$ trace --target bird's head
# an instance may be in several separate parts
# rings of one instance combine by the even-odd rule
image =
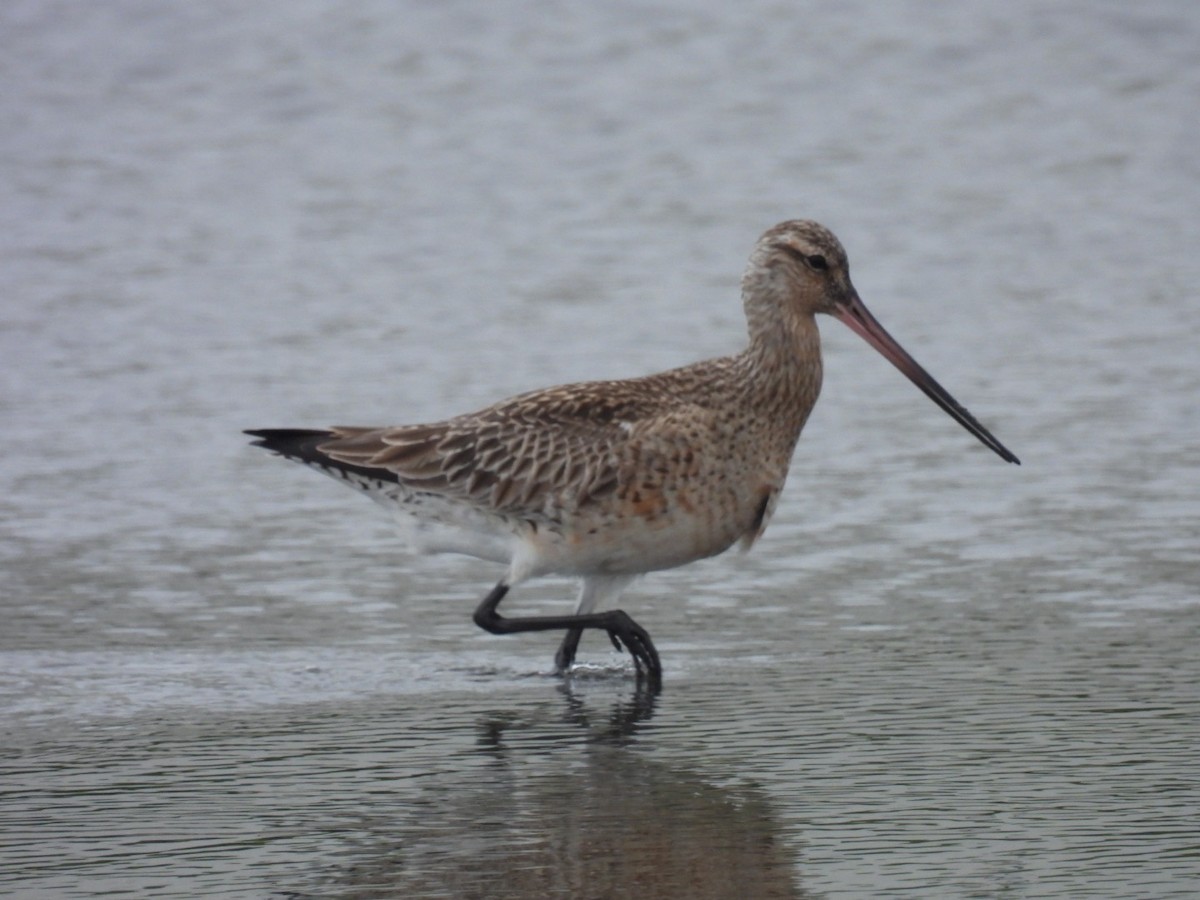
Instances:
[[[845,323],[892,363],[940,407],[1004,460],[1015,463],[1019,460],[985,428],[900,346],[867,309],[850,280],[847,256],[841,242],[825,227],[811,220],[791,220],[776,225],[761,236],[752,253],[743,281],[743,299],[753,338],[769,340],[781,331],[809,322],[817,312],[831,315]]]

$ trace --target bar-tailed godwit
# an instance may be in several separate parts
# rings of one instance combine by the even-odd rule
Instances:
[[[756,243],[741,283],[750,341],[742,352],[639,378],[573,384],[532,391],[442,422],[377,428],[337,426],[322,430],[271,429],[247,431],[259,446],[324,471],[401,513],[415,548],[429,552],[459,552],[507,564],[507,572],[475,610],[474,623],[495,634],[548,630],[566,631],[555,660],[560,673],[571,668],[583,629],[600,629],[632,655],[637,673],[658,681],[661,663],[648,633],[621,609],[595,610],[614,600],[636,576],[715,555],[738,543],[747,550],[762,534],[776,506],[799,435],[817,399],[823,374],[816,313],[834,315],[863,337],[944,410],[1006,462],[1020,461],[908,355],[867,310],[850,281],[846,253],[835,235],[815,221],[786,221],[767,231]],[[583,580],[574,615],[504,617],[497,610],[510,588],[530,577],[554,573]]]

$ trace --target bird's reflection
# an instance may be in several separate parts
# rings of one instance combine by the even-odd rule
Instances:
[[[607,710],[593,708],[586,700],[586,689],[581,689],[577,681],[569,680],[556,685],[556,689],[565,701],[565,706],[559,718],[562,722],[584,728],[583,734],[570,730],[563,730],[556,735],[562,743],[577,744],[581,739],[585,742],[605,742],[617,745],[629,743],[639,725],[652,719],[661,688],[639,682],[627,696],[619,696],[611,702]],[[503,739],[507,732],[529,732],[533,723],[522,721],[510,715],[501,715],[493,718],[484,717],[480,720],[478,745],[482,750],[504,755],[507,749]]]
[[[566,721],[581,726],[589,732],[593,740],[604,741],[619,745],[631,738],[641,724],[647,722],[653,717],[661,690],[659,686],[639,682],[628,697],[619,698],[612,703],[606,715],[598,719],[577,690],[574,682],[565,682],[559,685],[559,691],[565,696],[567,707],[564,717]]]
[[[662,702],[657,692],[640,688],[613,697],[612,684],[567,682],[560,687],[561,703],[482,713],[474,724],[475,764],[455,765],[452,776],[428,779],[399,833],[378,834],[356,849],[353,867],[342,869],[340,897],[442,897],[511,900],[530,898],[689,898],[807,898],[796,882],[794,853],[784,844],[770,801],[757,788],[718,786],[737,777],[736,771],[702,772],[657,759],[653,720]]]

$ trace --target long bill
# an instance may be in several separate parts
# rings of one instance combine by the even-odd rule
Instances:
[[[833,314],[876,349],[940,407],[985,445],[1007,462],[1019,464],[1020,460],[996,438],[963,407],[922,367],[914,360],[871,314],[856,293],[852,292],[848,300],[838,304]]]

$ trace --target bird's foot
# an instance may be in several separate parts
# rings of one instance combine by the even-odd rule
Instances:
[[[633,658],[638,679],[646,678],[655,683],[661,681],[662,671],[658,653],[647,631],[622,610],[617,609],[605,614],[604,627],[617,651],[627,650]]]

